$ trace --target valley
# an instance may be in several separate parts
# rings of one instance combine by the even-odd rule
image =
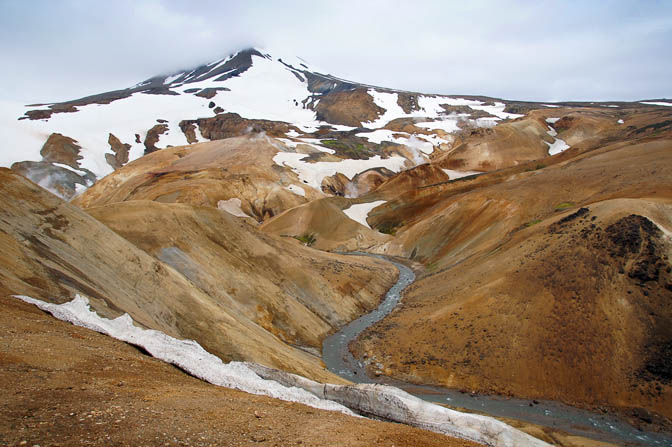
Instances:
[[[19,416],[35,411],[44,423],[56,417],[49,388],[68,395],[68,413],[79,414],[78,396],[93,403],[89,383],[95,381],[108,404],[134,407],[131,417],[142,421],[141,401],[162,410],[161,429],[138,437],[160,436],[187,401],[204,415],[188,429],[209,432],[221,423],[247,443],[251,425],[266,424],[264,438],[286,446],[292,437],[307,445],[324,445],[340,423],[350,432],[342,444],[453,445],[509,445],[489,418],[477,436],[461,417],[410,401],[403,419],[389,417],[389,388],[348,387],[353,383],[387,383],[454,408],[494,416],[510,424],[500,429],[524,445],[668,445],[672,434],[672,101],[537,103],[467,95],[435,95],[370,86],[325,74],[301,60],[251,48],[185,71],[154,77],[129,88],[69,101],[22,108],[8,142],[21,150],[3,152],[0,185],[0,294],[2,298],[5,378],[14,394],[0,405],[13,430],[37,432]],[[307,389],[333,384],[334,395],[346,406],[362,392],[375,408],[355,411],[444,433],[340,415],[219,387],[214,391],[237,417],[227,422],[206,394],[213,388],[122,343],[57,321],[13,298],[17,294],[60,306],[82,295],[102,319],[128,314],[136,326],[194,342],[223,361],[257,364],[275,380],[305,381]],[[66,370],[87,384],[63,391],[65,376],[56,364],[74,355]],[[42,401],[30,410],[18,396],[39,387]],[[317,419],[325,431],[312,439],[303,428]],[[16,335],[28,331],[30,320],[39,326],[28,341]],[[94,366],[109,355],[110,373]],[[133,392],[109,385],[133,381]],[[135,365],[125,373],[114,359]],[[61,443],[63,433],[48,434]]]

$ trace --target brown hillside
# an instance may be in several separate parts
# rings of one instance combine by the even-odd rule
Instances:
[[[244,280],[247,273],[258,267],[257,276],[275,278],[264,271],[273,264],[287,279],[275,289],[271,288],[258,302],[249,302],[257,296],[241,296],[239,301],[246,305],[233,306],[237,292],[249,290],[245,285],[227,282],[211,283],[212,270],[189,278],[188,264],[183,274],[169,265],[154,258],[78,208],[61,200],[9,170],[1,169],[0,174],[0,280],[6,293],[22,294],[57,303],[71,300],[76,292],[90,297],[95,310],[105,316],[116,316],[126,311],[141,325],[163,331],[175,337],[193,339],[224,360],[248,360],[277,367],[322,380],[334,381],[339,379],[324,370],[318,357],[288,345],[272,333],[276,327],[287,327],[286,333],[300,341],[314,341],[317,334],[375,304],[395,275],[393,268],[364,260],[355,274],[340,264],[338,258],[281,241],[265,246],[263,235],[253,244],[246,225],[218,210],[189,213],[185,206],[175,205],[180,212],[152,215],[151,210],[162,205],[146,206],[145,225],[153,221],[165,224],[164,229],[154,227],[155,234],[147,233],[138,239],[156,248],[162,240],[173,246],[185,248],[184,255],[166,259],[181,268],[190,260],[188,253],[194,252],[194,263],[202,260],[196,247],[184,247],[185,242],[201,242],[210,236],[213,245],[222,243],[220,254],[233,243],[216,233],[230,234],[231,238],[247,238],[258,264],[250,263],[233,271],[229,279]],[[321,323],[307,324],[299,319],[272,324],[273,319],[264,319],[265,305],[270,299],[287,300],[297,296],[297,301],[311,304],[301,315],[330,313],[326,302],[335,292],[346,297],[341,299],[342,312]],[[180,222],[194,226],[183,238],[171,233]],[[258,317],[253,321],[248,312],[258,304]],[[311,295],[313,283],[322,286],[317,295]],[[208,287],[219,287],[218,294],[208,295]],[[226,258],[233,261],[238,251],[230,249],[233,254]],[[289,301],[287,306],[298,310],[298,304]],[[200,236],[197,232],[207,227],[209,231]],[[283,308],[283,301],[276,301],[277,308]],[[218,268],[229,268],[220,260]],[[277,264],[268,263],[271,258],[277,258]],[[310,270],[315,265],[321,266],[321,270]]]
[[[335,197],[315,200],[303,205],[288,210],[263,224],[260,228],[262,232],[279,236],[300,237],[306,235],[313,235],[316,241],[311,245],[319,250],[336,251],[350,251],[367,249],[390,240],[389,236],[367,228],[345,215],[342,210],[357,202],[348,199]]]
[[[302,185],[296,175],[288,169],[282,169],[272,160],[279,149],[278,143],[261,135],[251,135],[161,150],[132,162],[101,180],[73,201],[83,208],[130,200],[147,200],[217,207],[220,200],[240,199],[242,211],[260,221],[314,198],[321,197],[321,194],[308,187],[304,188],[307,197],[300,196],[287,189],[290,185]]]
[[[386,374],[411,381],[530,397],[545,397],[582,405],[609,405],[617,407],[643,407],[672,418],[672,386],[669,363],[672,288],[670,235],[672,220],[672,140],[644,141],[637,144],[617,143],[543,169],[502,176],[495,182],[484,178],[435,186],[404,205],[410,194],[384,205],[373,218],[379,222],[396,219],[402,222],[395,239],[379,249],[388,253],[410,256],[425,263],[428,272],[408,290],[399,309],[360,338],[358,352],[366,351],[387,367]]]
[[[290,345],[309,347],[318,354],[323,339],[329,332],[345,324],[366,310],[375,307],[386,288],[394,279],[394,269],[381,262],[367,258],[356,258],[331,255],[307,248],[287,240],[280,240],[259,232],[221,211],[212,208],[142,201],[132,201],[86,209],[88,213],[149,254],[174,268],[214,299],[266,329]]]

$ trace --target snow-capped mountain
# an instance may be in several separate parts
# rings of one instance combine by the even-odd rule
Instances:
[[[389,155],[378,153],[355,157],[337,153],[340,159],[360,159],[356,165],[350,162],[338,167],[331,162],[308,168],[302,160],[307,155],[290,152],[279,157],[277,161],[301,173],[302,181],[319,190],[323,177],[340,171],[349,177],[368,168],[384,167],[398,173],[409,159],[416,164],[424,161],[439,145],[452,143],[451,133],[458,131],[462,122],[478,127],[490,127],[498,121],[523,116],[508,112],[505,102],[491,102],[486,98],[460,98],[395,91],[343,80],[315,69],[299,58],[278,57],[257,49],[247,49],[190,70],[151,78],[126,89],[99,94],[71,101],[26,108],[18,122],[12,123],[9,149],[3,154],[2,163],[8,166],[21,161],[15,168],[40,184],[58,175],[62,183],[70,183],[70,191],[56,188],[63,195],[68,196],[130,161],[161,148],[191,144],[235,135],[260,129],[267,131],[268,121],[288,124],[283,132],[270,132],[291,150],[298,144],[308,144],[322,152],[335,153],[320,142],[323,138],[316,134],[321,129],[333,141],[345,136],[365,146],[395,144],[409,147],[410,154],[391,160]],[[389,127],[388,123],[408,118],[413,124],[411,130]],[[227,120],[237,120],[237,129],[223,133],[212,130],[231,127]]]

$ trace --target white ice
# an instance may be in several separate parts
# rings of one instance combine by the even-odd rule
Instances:
[[[371,229],[367,222],[368,215],[370,211],[387,202],[383,200],[366,203],[352,205],[348,208],[342,211],[351,219],[370,229]]]
[[[353,414],[348,408],[334,402],[318,398],[305,390],[294,387],[286,387],[272,380],[264,380],[242,363],[238,362],[223,363],[222,360],[206,351],[194,340],[180,340],[169,336],[159,331],[142,329],[134,325],[131,317],[127,313],[113,320],[100,317],[90,309],[88,299],[78,295],[70,302],[59,305],[45,302],[25,296],[16,297],[54,315],[58,319],[105,334],[117,339],[143,348],[153,356],[164,361],[175,365],[192,375],[215,385],[236,389],[258,395],[264,395],[283,400],[300,403],[316,408],[333,411],[338,411],[349,415]]]
[[[562,118],[560,117],[549,117],[548,119],[547,117],[545,121],[548,123],[553,124]]]

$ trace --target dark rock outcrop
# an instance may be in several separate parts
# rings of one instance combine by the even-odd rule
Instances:
[[[258,133],[265,132],[267,135],[275,137],[280,136],[285,136],[286,132],[292,130],[299,131],[296,127],[284,122],[266,120],[246,119],[235,113],[223,113],[210,118],[202,118],[195,120],[184,120],[180,122],[180,127],[187,137],[189,142],[196,142],[195,131],[197,125],[204,138],[211,140],[216,140],[239,136],[251,133]]]
[[[156,151],[160,149],[155,146],[158,141],[159,141],[160,135],[166,133],[169,129],[166,124],[157,124],[150,129],[147,133],[144,143],[145,149],[144,154],[146,155]]]
[[[105,153],[105,158],[108,164],[115,170],[119,168],[127,163],[129,159],[129,151],[132,145],[123,143],[115,136],[110,132],[108,139],[108,143],[114,155],[113,154]]]
[[[360,127],[363,122],[375,121],[385,110],[374,103],[373,99],[368,93],[367,89],[361,88],[355,90],[342,92],[332,92],[322,97],[319,102],[314,108],[317,119],[330,123],[350,126],[355,127]]]
[[[80,170],[79,161],[82,157],[79,154],[81,148],[74,139],[63,135],[59,133],[52,133],[43,146],[40,152],[45,162],[52,162],[61,163],[72,167]]]

